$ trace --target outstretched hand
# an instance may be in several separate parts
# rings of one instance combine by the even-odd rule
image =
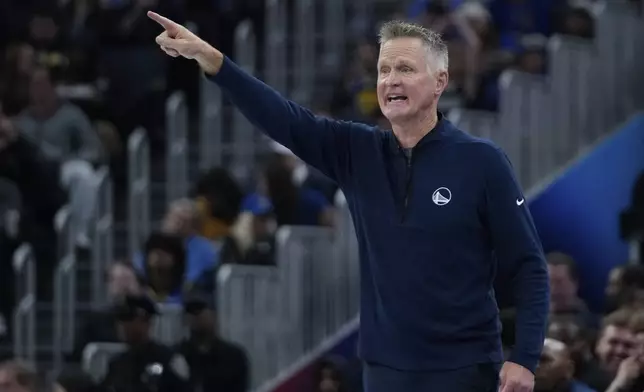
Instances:
[[[163,16],[149,10],[147,16],[163,27],[164,31],[156,37],[155,41],[165,53],[173,57],[182,57],[196,60],[202,68],[208,73],[215,74],[219,69],[223,60],[223,54],[204,41],[185,27]]]

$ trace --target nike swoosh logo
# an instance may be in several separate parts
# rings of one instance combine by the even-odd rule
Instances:
[[[521,206],[524,203],[525,199],[517,199],[516,202],[517,206]]]

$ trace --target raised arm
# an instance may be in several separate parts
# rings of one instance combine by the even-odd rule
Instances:
[[[273,139],[287,147],[303,160],[315,167],[340,184],[348,166],[350,137],[354,137],[352,133],[371,130],[367,126],[332,120],[314,115],[311,111],[283,97],[276,91],[256,78],[244,71],[219,51],[182,26],[153,12],[148,12],[149,17],[161,25],[166,30],[155,39],[164,52],[173,57],[181,56],[196,61],[211,80],[219,85],[228,97],[251,122]]]

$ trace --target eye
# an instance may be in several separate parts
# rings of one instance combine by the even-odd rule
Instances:
[[[390,72],[390,68],[388,67],[381,67],[379,71],[380,74],[386,74]]]

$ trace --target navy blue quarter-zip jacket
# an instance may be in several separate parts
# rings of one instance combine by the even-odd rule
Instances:
[[[457,129],[441,115],[438,124],[411,150],[401,150],[392,132],[357,123],[337,121],[320,117],[279,95],[276,91],[243,71],[226,58],[219,73],[211,78],[252,123],[338,183],[347,199],[357,233],[361,266],[360,354],[363,360],[402,370],[448,370],[479,363],[503,361],[498,310],[492,286],[498,269],[511,276],[518,310],[515,347],[509,360],[534,371],[540,355],[544,338],[549,293],[545,261],[538,236],[522,194],[505,154],[490,142],[475,138]]]

